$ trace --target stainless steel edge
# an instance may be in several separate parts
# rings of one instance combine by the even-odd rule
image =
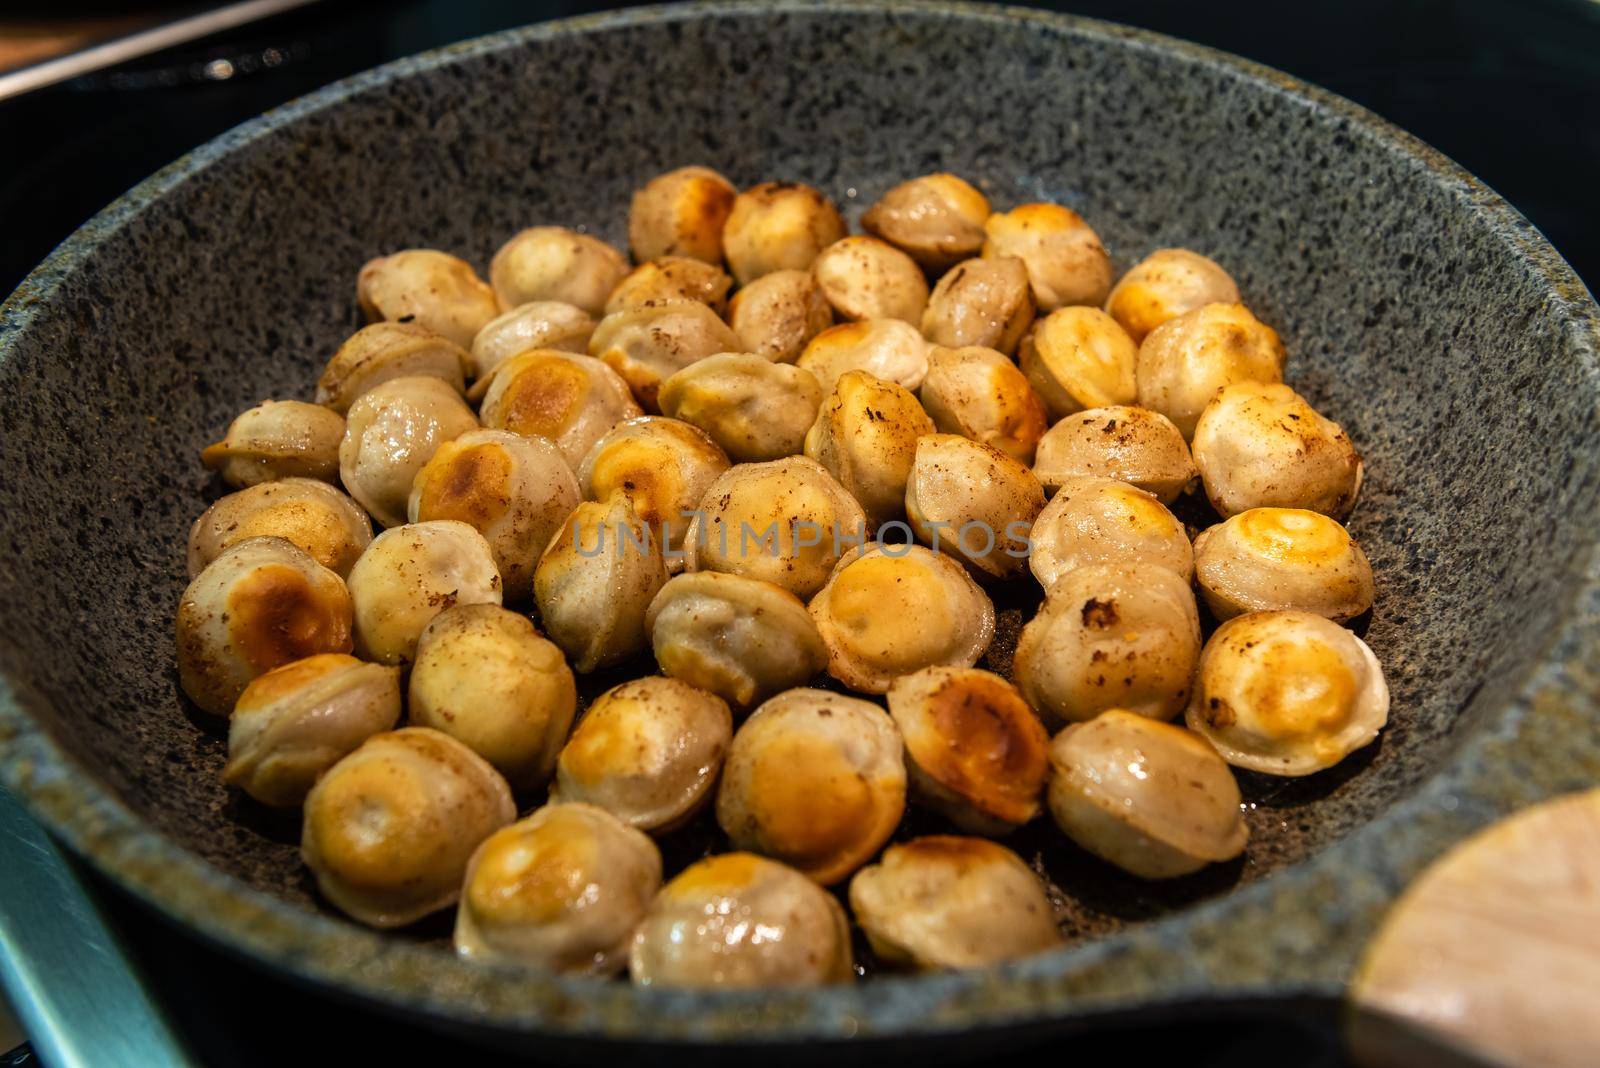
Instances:
[[[39,1058],[53,1068],[178,1068],[195,1064],[141,983],[138,973],[79,877],[40,828],[5,790],[0,788],[0,980]]]

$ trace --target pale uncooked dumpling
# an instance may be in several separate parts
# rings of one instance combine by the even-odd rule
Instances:
[[[980,574],[995,578],[1009,577],[1025,566],[1028,532],[1046,502],[1042,486],[1027,467],[995,447],[950,434],[933,434],[920,437],[906,491],[906,512],[918,540],[956,558]]]
[[[207,446],[201,453],[202,464],[219,472],[228,485],[243,488],[274,480],[301,477],[332,483],[338,479],[338,451],[344,432],[344,420],[339,413],[322,406],[298,401],[268,401],[240,413],[231,423],[222,441]]]
[[[1150,879],[1175,878],[1240,855],[1249,836],[1242,818],[1239,788],[1227,766],[1205,739],[1186,729],[1114,708],[1087,722],[1066,727],[1052,742],[1049,806],[1057,825],[1080,846],[1135,875]]]
[[[718,988],[741,989],[808,986],[847,982],[854,978],[848,921],[837,899],[788,865],[745,852],[712,856],[692,864],[663,888],[634,934],[629,961],[630,978],[635,985],[669,988]]]
[[[1140,407],[1155,410],[1169,418],[1189,440],[1194,436],[1200,415],[1220,389],[1242,382],[1280,383],[1287,354],[1276,332],[1258,320],[1243,304],[1209,303],[1163,323],[1148,335],[1139,346],[1137,361],[1137,402]]]
[[[560,227],[542,226],[519,231],[498,250],[490,263],[490,281],[503,311],[536,301],[557,301],[575,306],[592,316],[600,315],[608,296],[628,271],[627,258],[599,238]]]
[[[568,655],[576,672],[587,673],[628,658],[646,648],[645,614],[651,601],[666,579],[664,552],[659,535],[644,524],[625,495],[614,494],[604,502],[583,502],[574,509],[540,558],[534,577],[534,593],[541,621],[549,637]]]
[[[1059,419],[1039,440],[1032,468],[1047,492],[1053,493],[1066,479],[1082,476],[1116,478],[1153,494],[1169,507],[1198,477],[1198,471],[1181,432],[1167,417],[1147,409],[1120,405],[1087,409]]]
[[[351,570],[348,590],[354,606],[354,636],[357,655],[381,663],[406,666],[414,659],[418,639],[430,621],[442,611],[457,604],[502,604],[502,585],[489,543],[473,526],[455,520],[434,520],[392,528],[377,537]]]
[[[1027,203],[1007,212],[990,215],[985,224],[986,239],[983,249],[983,257],[1017,257],[1025,263],[1036,303],[1046,313],[1067,305],[1101,305],[1111,288],[1112,270],[1110,260],[1098,236],[1078,213],[1057,204]]]
[[[1363,464],[1348,435],[1339,425],[1325,418],[1287,385],[1249,382],[1228,386],[1217,393],[1202,412],[1194,433],[1194,457],[1213,507],[1226,518],[1255,507],[1308,509],[1342,520],[1355,504],[1363,476]]]
[[[431,727],[460,741],[492,764],[515,787],[522,791],[544,785],[552,774],[556,757],[567,737],[576,709],[576,683],[558,647],[540,635],[529,618],[492,604],[462,604],[444,610],[431,621],[420,636],[409,680],[408,701],[409,721],[412,726]]]
[[[747,708],[782,690],[801,685],[827,665],[828,651],[804,603],[792,593],[769,582],[717,571],[700,571],[671,577],[652,602],[645,619],[657,661],[665,674],[718,695],[737,707]]]
[[[405,522],[408,501],[416,475],[443,444],[479,427],[477,418],[455,390],[435,377],[407,377],[388,380],[367,391],[352,405],[347,416],[345,434],[340,447],[340,474],[346,489],[383,527],[393,527]]]
[[[860,870],[849,885],[851,909],[878,957],[889,964],[928,970],[972,968],[993,965],[1055,948],[1063,942],[1042,881],[1019,856],[999,844],[978,838],[933,834],[889,847],[878,864]]]
[[[1148,563],[1168,568],[1187,582],[1194,572],[1193,550],[1185,526],[1152,495],[1127,483],[1113,479],[1085,476],[1065,481],[1034,523],[1030,535],[1032,547],[1028,565],[1046,591],[1062,576],[1089,564]]]
[[[1045,604],[1021,632],[1013,662],[1013,677],[1021,692],[1052,728],[1093,718],[1109,708],[1121,708],[1157,719],[1169,719],[1181,713],[1188,699],[1200,649],[1200,632],[1197,608],[1188,581],[1164,566],[1146,563],[1088,565],[1067,573],[1049,588]]]
[[[663,385],[657,397],[663,414],[689,423],[706,432],[734,463],[759,463],[799,454],[822,401],[824,391],[814,375],[807,370],[750,353],[726,353],[709,356],[672,375]]]
[[[346,654],[322,653],[286,664],[253,679],[236,702],[228,722],[228,761],[222,779],[265,804],[277,807],[299,807],[317,777],[373,734],[393,729],[402,711],[398,669],[364,662]]]
[[[362,267],[357,280],[357,299],[369,322],[381,320],[415,324],[441,335],[463,349],[470,344],[476,333],[500,311],[493,290],[478,277],[471,265],[455,256],[431,249],[411,249],[370,260]]]

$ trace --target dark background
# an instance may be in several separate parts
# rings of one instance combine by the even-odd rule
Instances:
[[[1084,0],[1033,5],[1138,25],[1250,57],[1342,94],[1418,135],[1478,175],[1529,217],[1587,280],[1600,277],[1600,90],[1600,4],[1589,0],[1361,0],[1319,4],[1185,0]],[[508,0],[399,0],[389,3],[329,0],[302,11],[0,104],[0,294],[8,291],[69,232],[138,180],[209,138],[269,108],[338,78],[416,51],[541,19],[630,5],[619,3],[519,3]],[[288,987],[190,941],[107,890],[105,902],[169,1012],[204,1062],[258,1065],[316,1063],[344,1052],[370,1063],[468,1060],[460,1043]],[[1015,1056],[1183,1063],[1183,1067],[1341,1065],[1332,1006],[1310,1006],[1268,1017],[1141,1025],[1018,1051]],[[124,12],[139,5],[58,1],[49,7],[0,2],[0,16],[90,16]],[[232,74],[220,79],[206,65],[226,59]]]

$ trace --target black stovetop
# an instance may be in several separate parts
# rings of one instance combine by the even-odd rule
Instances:
[[[1600,3],[1583,0],[1346,0],[1337,4],[1197,3],[1192,0],[1085,0],[1033,5],[1126,22],[1242,54],[1338,92],[1415,133],[1478,175],[1530,218],[1586,279],[1600,278],[1600,215],[1592,200],[1600,185]],[[0,104],[0,293],[5,293],[73,229],[139,179],[227,128],[330,81],[403,55],[526,22],[628,4],[565,2],[531,5],[510,0],[398,0],[388,3],[327,0],[295,13]],[[179,1029],[205,1063],[279,1065],[358,1052],[364,1061],[456,1061],[462,1054],[460,1042],[289,986],[187,938],[104,887],[107,908]],[[1017,1055],[1183,1060],[1185,1068],[1228,1065],[1338,1065],[1331,1018],[1314,1014],[1296,1019],[1206,1022],[1119,1030]]]

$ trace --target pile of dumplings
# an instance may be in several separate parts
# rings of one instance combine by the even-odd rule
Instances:
[[[1369,561],[1342,524],[1359,494],[1363,465],[1347,434],[1283,382],[1286,349],[1216,262],[1187,249],[1156,249],[1116,280],[1106,248],[1081,216],[1042,202],[995,213],[983,192],[950,173],[897,184],[863,214],[857,235],[818,188],[776,181],[739,191],[715,170],[690,166],[658,176],[635,193],[627,223],[632,259],[597,237],[551,225],[522,230],[494,253],[486,282],[466,260],[428,248],[392,252],[361,267],[354,296],[369,323],[332,353],[309,401],[271,399],[241,414],[201,459],[232,488],[193,523],[176,633],[180,686],[196,707],[227,720],[226,782],[262,805],[303,810],[301,854],[325,901],[361,923],[387,930],[455,906],[454,946],[463,958],[668,987],[746,987],[851,981],[851,916],[882,963],[921,970],[987,966],[1062,943],[1046,885],[1001,839],[1045,813],[1081,849],[1140,878],[1171,879],[1240,857],[1248,842],[1235,770],[1303,777],[1372,742],[1387,720],[1388,692],[1375,655],[1347,626],[1374,603]],[[1008,664],[984,659],[996,634],[995,593],[1036,583],[1043,595]],[[727,848],[671,874],[656,843],[707,811]],[[908,804],[921,806],[949,832],[892,842]],[[1200,492],[1216,517],[1197,537],[1168,507]],[[627,679],[597,694],[579,680],[599,671]]]

